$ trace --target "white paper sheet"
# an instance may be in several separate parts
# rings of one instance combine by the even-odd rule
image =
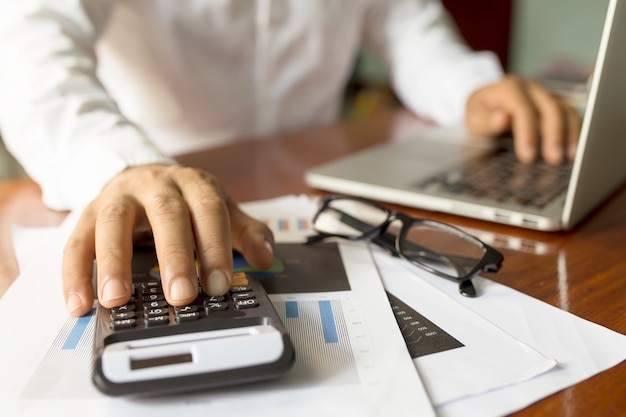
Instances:
[[[497,417],[506,415],[524,408],[541,399],[593,376],[626,360],[626,336],[576,316],[493,281],[479,277],[474,280],[475,285],[482,295],[472,299],[460,295],[456,284],[423,271],[403,261],[376,254],[375,259],[386,284],[398,294],[404,290],[395,288],[396,284],[388,277],[396,273],[404,277],[399,282],[411,276],[424,281],[411,284],[412,290],[423,289],[425,284],[444,293],[450,299],[443,303],[449,307],[449,301],[454,301],[482,317],[516,340],[523,346],[529,347],[545,357],[556,360],[558,366],[527,380],[523,374],[518,374],[519,382],[495,387],[478,394],[467,396],[467,388],[451,382],[449,391],[444,389],[443,384],[437,389],[444,367],[435,373],[427,361],[438,355],[430,355],[416,361],[424,383],[431,392],[438,417]],[[257,213],[268,218],[279,216],[285,213],[298,213],[310,219],[317,207],[316,201],[303,196],[288,196],[279,199],[252,203],[248,206],[251,213]],[[486,389],[488,382],[472,372],[464,375],[457,367],[449,370],[454,380],[467,380]],[[415,296],[415,309],[428,308],[417,300],[418,296],[409,291],[411,300]],[[432,320],[446,320],[438,315],[446,315],[437,307]],[[428,291],[439,299],[443,295]],[[456,400],[438,401],[456,397]],[[294,228],[287,233],[296,233]]]
[[[476,373],[473,365],[466,368],[467,373],[463,374],[457,366],[446,369],[444,361],[441,368],[435,370],[437,360],[432,360],[438,355],[430,355],[416,360],[422,379],[430,391],[438,417],[499,417],[520,410],[541,399],[593,376],[626,360],[626,336],[588,321],[507,287],[487,279],[479,277],[474,280],[475,287],[483,294],[477,298],[468,298],[460,295],[456,284],[423,271],[401,260],[376,253],[375,259],[389,289],[398,294],[404,293],[404,285],[410,286],[411,291],[407,291],[407,300],[418,311],[422,309],[432,315],[432,320],[443,324],[447,318],[440,307],[434,307],[431,312],[429,304],[422,303],[426,298],[412,292],[424,291],[438,299],[444,294],[450,299],[441,303],[449,308],[452,300],[479,315],[519,342],[521,346],[528,347],[548,358],[556,360],[557,365],[548,371],[529,379],[521,373],[517,374],[518,382],[497,387],[498,383],[492,383],[492,389],[488,389],[488,378],[483,379],[486,373]],[[288,213],[300,213],[306,218],[311,218],[317,207],[317,202],[304,196],[288,197],[249,204],[250,212],[268,217]],[[441,291],[440,295],[428,290],[425,284]],[[445,373],[452,377],[453,382],[446,382]],[[462,386],[461,380],[465,381],[473,387]],[[505,359],[505,355],[498,355],[494,360]],[[467,395],[473,389],[476,395]],[[402,278],[393,278],[394,273]],[[510,382],[514,382],[516,378],[509,378]]]
[[[459,340],[464,346],[460,348],[418,357],[414,361],[426,385],[431,399],[437,407],[453,401],[524,381],[550,370],[557,364],[555,360],[545,356],[504,332],[490,322],[418,277],[399,262],[382,251],[377,251],[374,255],[386,289],[403,300],[439,327]]]
[[[556,359],[558,364],[555,368],[539,376],[520,383],[446,404],[436,408],[438,417],[494,417],[503,416],[524,408],[541,399],[593,376],[626,360],[626,336],[581,318],[505,286],[480,277],[473,282],[482,293],[481,298],[469,299],[458,294],[458,290],[453,284],[434,276],[412,269],[414,273],[462,304],[484,317],[512,336],[547,356]],[[428,383],[429,376],[423,373],[422,378]],[[403,269],[411,266],[402,265]]]
[[[16,231],[15,238],[21,274],[0,302],[0,325],[8,336],[0,346],[0,368],[3,374],[0,380],[0,415],[13,417],[32,416],[89,416],[134,415],[169,416],[184,413],[220,415],[244,414],[248,416],[360,416],[405,415],[435,416],[434,411],[418,374],[414,368],[390,309],[369,249],[361,243],[340,245],[340,253],[350,285],[350,290],[327,293],[285,294],[272,295],[273,303],[296,302],[314,309],[325,301],[333,303],[333,312],[340,334],[334,348],[346,361],[319,364],[320,352],[296,351],[297,358],[293,373],[288,374],[285,379],[267,383],[207,392],[145,399],[117,398],[106,397],[93,388],[90,379],[91,335],[93,320],[86,318],[68,318],[62,299],[60,273],[62,249],[69,228],[66,224],[59,228]],[[308,330],[314,330],[318,324],[314,321],[301,324]],[[311,361],[310,365],[299,366],[302,360]],[[327,352],[331,359],[338,357]]]
[[[512,337],[490,322],[415,275],[413,266],[405,268],[405,261],[398,262],[381,249],[373,246],[374,257],[387,292],[406,306],[398,311],[403,333],[407,334],[407,343],[434,405],[438,407],[449,402],[527,380],[547,371],[556,366],[556,361],[539,353],[527,345]],[[308,226],[305,219],[311,219],[317,207],[316,202],[304,196],[250,203],[244,206],[249,213],[263,219],[270,224],[282,224],[275,236],[277,241],[292,240],[301,240],[303,235],[314,233]]]

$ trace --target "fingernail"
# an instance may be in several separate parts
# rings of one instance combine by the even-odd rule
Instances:
[[[82,307],[82,301],[79,295],[75,293],[70,293],[68,296],[66,305],[67,309],[70,314],[74,313]]]
[[[555,147],[550,150],[551,156],[551,160],[555,162],[556,163],[561,163],[563,159],[563,149],[560,147]]]
[[[227,275],[223,271],[219,270],[213,270],[206,279],[205,284],[205,291],[210,295],[220,295],[225,294],[229,290],[230,286],[230,281]]]
[[[183,277],[174,278],[170,284],[169,294],[169,298],[173,301],[181,300],[185,300],[197,296],[198,292],[197,287],[192,281],[188,279]]]
[[[102,294],[101,299],[106,302],[121,298],[125,298],[128,296],[128,292],[126,288],[122,282],[116,279],[108,279],[104,284],[102,290]]]
[[[273,246],[271,241],[264,234],[260,233],[256,233],[253,237],[257,242],[262,244],[269,252],[269,253],[273,255]]]

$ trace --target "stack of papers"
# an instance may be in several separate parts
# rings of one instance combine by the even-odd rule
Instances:
[[[110,398],[95,391],[90,380],[93,319],[68,317],[62,301],[60,267],[63,244],[74,220],[70,217],[61,227],[48,229],[19,229],[13,234],[21,275],[0,301],[0,322],[11,343],[0,344],[0,369],[4,369],[0,385],[0,414],[14,416],[83,415],[88,408],[90,415],[145,413],[157,416],[182,412],[231,413],[241,407],[249,416],[326,416],[504,416],[625,360],[626,356],[626,337],[483,278],[474,280],[483,295],[473,300],[460,296],[455,284],[429,274],[364,243],[345,242],[308,246],[300,244],[311,231],[310,220],[317,207],[317,200],[304,196],[287,196],[281,198],[244,204],[242,208],[271,227],[277,240],[276,257],[283,266],[280,278],[270,278],[264,283],[278,311],[287,302],[296,302],[306,314],[285,324],[296,346],[296,364],[284,380],[200,393],[154,398]],[[324,270],[331,280],[316,280],[310,276],[318,272],[321,262],[315,261],[318,251],[324,251]],[[23,308],[25,302],[36,304]]]

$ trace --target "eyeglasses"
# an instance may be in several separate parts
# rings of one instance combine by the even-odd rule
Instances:
[[[461,294],[470,297],[476,297],[477,293],[471,279],[481,272],[496,272],[500,269],[503,258],[501,253],[473,236],[453,226],[431,220],[414,218],[406,214],[390,210],[383,206],[365,199],[331,195],[323,198],[319,209],[313,219],[312,226],[318,234],[310,236],[307,240],[309,244],[319,242],[329,238],[340,238],[352,240],[368,240],[380,246],[396,257],[401,257],[415,265],[438,276],[457,282]]]

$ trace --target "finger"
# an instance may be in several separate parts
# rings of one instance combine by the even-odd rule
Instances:
[[[566,148],[567,150],[567,155],[568,159],[573,160],[575,157],[577,151],[581,128],[582,123],[582,119],[580,115],[575,108],[570,105],[567,109],[567,127],[568,135]]]
[[[519,159],[524,162],[532,162],[537,158],[538,136],[538,117],[533,101],[527,94],[525,82],[512,76],[507,76],[500,82],[483,88],[474,93],[468,101],[466,121],[471,131],[476,134],[491,136],[502,133],[511,129],[515,140],[515,151]]]
[[[90,310],[92,306],[94,297],[92,280],[93,272],[93,261],[95,256],[94,237],[94,215],[88,206],[83,213],[77,223],[64,248],[62,264],[63,289],[66,306],[69,314],[73,316],[81,316],[87,314]]]
[[[534,82],[528,82],[528,89],[529,95],[533,101],[538,112],[538,116],[540,121],[540,131],[542,138],[542,154],[544,159],[549,163],[555,165],[562,164],[564,157],[564,153],[567,135],[566,112],[565,103]]]
[[[135,200],[127,197],[122,197],[107,201],[100,209],[95,222],[96,226],[95,241],[98,284],[98,299],[101,305],[108,308],[116,307],[129,301],[132,291],[132,273],[131,269],[132,257],[132,239],[134,227],[137,221],[137,204]]]
[[[489,137],[494,137],[502,134],[511,128],[511,121],[508,113],[503,109],[485,102],[480,103],[475,103],[468,111],[466,117],[466,124],[471,133],[478,136]]]
[[[503,101],[503,106],[511,115],[514,146],[516,154],[521,161],[527,163],[533,162],[537,158],[539,138],[538,137],[538,120],[537,111],[532,100],[528,95],[525,82],[514,77],[508,77],[504,85],[505,92],[502,97]]]
[[[155,193],[150,192],[142,196],[147,218],[151,224],[164,294],[167,301],[174,306],[180,306],[188,304],[195,300],[198,294],[198,283],[194,257],[194,242],[188,207],[174,183],[171,188],[159,186],[159,191]]]
[[[196,170],[186,169],[176,177],[189,209],[189,217],[193,226],[198,260],[198,269],[201,285],[204,292],[210,295],[222,295],[228,291],[231,284],[233,267],[229,212],[225,199],[225,195],[215,178]]]
[[[273,250],[274,240],[272,232],[266,225],[252,218],[242,211],[232,200],[229,205],[230,206],[232,234],[233,238],[233,247],[242,253],[248,262],[253,266],[260,269],[266,269],[271,267],[274,261],[274,255]]]

